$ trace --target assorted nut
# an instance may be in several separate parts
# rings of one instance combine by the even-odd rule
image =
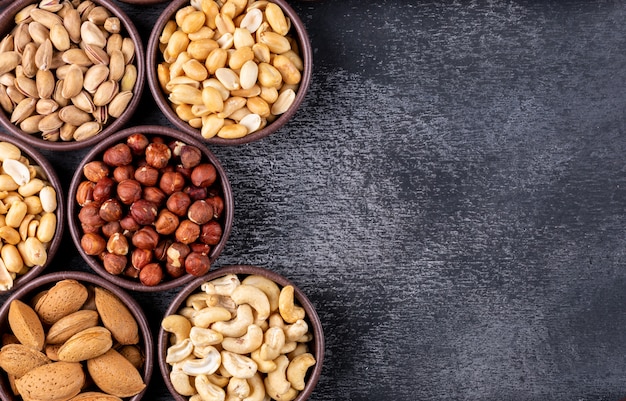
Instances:
[[[293,286],[280,287],[274,281],[259,275],[248,275],[242,280],[233,273],[201,284],[201,291],[190,294],[177,313],[166,316],[161,323],[163,330],[171,334],[165,357],[167,363],[171,366],[170,381],[176,392],[193,400],[226,399],[267,400],[293,400],[305,387],[308,369],[317,363],[307,344],[314,339],[307,323],[305,310],[295,303]]]
[[[141,133],[131,134],[124,142],[115,144],[103,152],[100,160],[93,160],[85,164],[83,170],[84,180],[78,185],[75,200],[80,207],[78,215],[82,232],[79,244],[85,253],[100,258],[106,271],[114,275],[121,275],[137,279],[146,286],[154,286],[166,279],[178,278],[185,274],[200,276],[206,274],[210,268],[209,252],[221,241],[223,230],[222,216],[224,209],[224,202],[219,179],[214,165],[202,157],[202,152],[196,147],[176,140],[169,143],[162,137],[157,136],[149,138]]]
[[[57,193],[42,168],[32,163],[30,159],[15,145],[9,142],[0,142],[0,290],[5,291],[12,288],[15,278],[28,272],[33,266],[44,265],[48,258],[48,249],[55,236],[57,225]]]
[[[30,304],[17,299],[11,301],[8,313],[8,326],[11,331],[4,334],[0,357],[0,367],[7,375],[15,394],[29,400],[109,399],[116,400],[138,394],[145,389],[146,385],[140,373],[144,361],[140,347],[138,324],[129,310],[117,296],[108,290],[98,286],[87,286],[73,279],[64,279],[35,295]]]
[[[159,39],[162,61],[157,66],[157,76],[160,86],[178,117],[200,131],[203,138],[219,137],[229,139],[241,138],[264,127],[289,109],[293,103],[300,84],[303,64],[296,41],[290,34],[292,23],[277,4],[265,1],[231,0],[227,1],[201,0],[191,0],[190,4],[178,10],[173,18],[165,24]]]
[[[137,78],[137,68],[135,64],[135,47],[132,39],[123,33],[121,21],[104,7],[89,0],[79,1],[50,0],[26,6],[15,15],[15,27],[0,42],[0,105],[10,116],[10,121],[28,134],[37,135],[47,141],[83,141],[99,133],[111,118],[119,118],[130,103]]]

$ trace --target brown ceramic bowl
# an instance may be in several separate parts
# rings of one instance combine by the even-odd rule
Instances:
[[[284,14],[291,22],[291,29],[289,34],[296,42],[303,65],[301,73],[301,80],[293,102],[287,111],[279,115],[273,122],[269,122],[263,128],[236,139],[228,139],[216,136],[204,140],[209,143],[220,145],[240,145],[261,139],[277,131],[291,119],[305,98],[311,80],[312,70],[312,49],[305,26],[291,6],[284,0],[271,0],[282,9]],[[187,122],[181,119],[173,109],[167,95],[161,88],[158,77],[157,66],[163,62],[163,54],[160,48],[159,38],[167,22],[173,19],[178,10],[189,5],[189,0],[173,0],[163,12],[155,24],[150,36],[147,48],[147,68],[148,84],[153,96],[159,107],[169,120],[180,130],[194,137],[203,139],[200,129],[191,127]],[[215,76],[210,74],[209,78]]]
[[[248,265],[232,265],[222,267],[210,273],[206,277],[197,279],[187,284],[174,298],[165,313],[164,317],[175,314],[186,304],[186,300],[190,295],[200,293],[202,284],[209,281],[231,274],[235,274],[241,280],[250,275],[260,275],[273,281],[281,288],[288,285],[293,286],[296,303],[303,307],[306,313],[305,321],[308,325],[308,331],[313,334],[312,339],[308,344],[308,352],[314,356],[316,362],[314,366],[308,368],[305,378],[305,387],[298,394],[294,401],[303,401],[309,398],[315,387],[321,375],[324,355],[324,337],[323,328],[314,306],[302,291],[288,279],[272,271],[260,267]],[[170,378],[171,367],[166,361],[167,350],[170,345],[170,333],[161,328],[157,337],[158,362],[164,382],[176,401],[187,401],[188,397],[182,396],[175,390]]]
[[[139,346],[144,358],[143,368],[139,370],[144,382],[148,386],[152,375],[154,360],[154,346],[153,339],[147,319],[139,304],[128,294],[107,280],[90,273],[74,271],[65,271],[43,275],[29,282],[12,293],[0,308],[0,329],[4,333],[9,333],[8,314],[10,305],[13,300],[19,300],[29,305],[34,296],[40,292],[50,288],[60,281],[68,279],[77,281],[88,287],[98,286],[109,291],[118,297],[129,310],[137,322],[139,330]],[[22,397],[15,396],[4,371],[0,370],[0,399],[7,401],[19,401]],[[126,400],[130,401],[139,401],[143,397],[145,390],[140,393]]]
[[[96,6],[104,6],[113,16],[118,18],[121,24],[121,36],[130,37],[135,48],[134,64],[136,68],[137,77],[132,91],[133,95],[125,109],[118,118],[108,117],[101,131],[94,136],[80,141],[71,140],[65,141],[59,140],[55,141],[43,139],[42,133],[29,134],[20,127],[11,122],[11,114],[0,106],[0,123],[8,132],[33,146],[54,151],[71,151],[91,147],[112,133],[121,129],[129,120],[139,105],[144,86],[145,76],[145,55],[141,37],[132,21],[113,0],[93,0]],[[14,21],[16,14],[25,7],[31,4],[39,4],[37,0],[17,0],[7,5],[0,15],[0,37],[4,37],[14,29],[16,25]]]
[[[56,212],[56,227],[54,236],[48,246],[46,263],[33,266],[24,274],[19,275],[14,280],[12,290],[22,286],[40,274],[49,266],[58,250],[62,240],[65,223],[65,212],[64,193],[58,177],[53,167],[47,159],[34,148],[19,139],[0,132],[0,142],[8,142],[18,147],[21,151],[22,155],[28,158],[31,164],[40,166],[47,177],[48,181],[55,190],[57,203]]]
[[[211,220],[219,222],[222,228],[222,233],[219,242],[212,244],[208,255],[211,265],[222,251],[230,234],[234,213],[233,209],[234,205],[231,188],[225,171],[216,157],[203,143],[180,132],[170,128],[155,126],[139,126],[123,130],[106,138],[89,152],[83,159],[77,168],[70,185],[67,204],[68,216],[68,223],[72,238],[79,252],[94,271],[98,274],[117,285],[130,290],[149,292],[165,290],[179,286],[193,280],[196,276],[186,273],[176,278],[168,278],[167,274],[164,274],[164,279],[156,285],[145,285],[136,278],[130,277],[127,273],[116,275],[110,273],[105,269],[100,257],[88,255],[80,244],[84,231],[78,217],[81,208],[78,204],[76,198],[78,187],[82,181],[86,180],[83,174],[84,166],[93,160],[101,160],[105,150],[117,144],[126,142],[127,138],[133,134],[142,133],[151,140],[156,137],[162,138],[166,144],[176,141],[181,141],[188,145],[192,145],[201,150],[202,158],[202,163],[210,163],[215,167],[217,178],[214,184],[209,188],[209,192],[214,191],[223,201],[223,211],[220,216]],[[176,241],[173,235],[161,235],[159,241],[170,239]],[[129,256],[135,248],[129,239],[128,241],[130,248],[128,254]],[[128,215],[129,207],[124,206],[123,214]],[[179,222],[183,221],[186,217],[180,217]],[[209,201],[210,194],[205,198]],[[130,264],[131,258],[127,257]],[[165,207],[161,205],[160,210]],[[162,268],[164,263],[160,262]],[[102,235],[101,230],[98,235]]]

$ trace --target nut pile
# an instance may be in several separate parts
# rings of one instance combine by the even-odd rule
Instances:
[[[57,194],[42,168],[31,163],[30,159],[23,155],[20,149],[12,143],[6,142],[0,142],[0,206],[0,290],[8,290],[12,288],[14,280],[17,276],[24,274],[33,266],[46,264],[49,246],[55,235],[57,223]]]
[[[0,41],[0,105],[10,116],[10,120],[26,133],[36,135],[47,141],[83,141],[99,133],[111,118],[118,118],[126,109],[132,98],[137,76],[137,67],[133,64],[135,56],[135,46],[130,37],[123,36],[121,21],[104,7],[96,4],[89,0],[79,1],[46,0],[38,4],[30,4],[15,15],[15,28]]]
[[[3,337],[3,345],[0,351],[0,367],[5,371],[16,394],[27,400],[47,400],[54,401],[98,399],[117,400],[135,395],[143,391],[146,385],[139,371],[143,365],[144,359],[141,349],[137,322],[127,308],[115,294],[98,286],[88,287],[75,280],[66,279],[57,282],[50,288],[35,295],[31,304],[18,300],[11,301],[8,314],[8,323],[11,333]]]
[[[305,320],[305,310],[294,303],[294,288],[290,286],[279,287],[274,281],[259,275],[249,275],[242,280],[236,275],[230,274],[203,284],[200,292],[190,295],[181,309],[177,313],[165,317],[162,322],[162,328],[171,334],[165,361],[171,366],[170,377],[171,384],[179,394],[202,400],[216,399],[277,400],[293,400],[305,386],[307,370],[317,363],[307,344],[314,338]]]
[[[81,247],[86,254],[99,257],[107,271],[112,274],[138,278],[144,285],[153,286],[168,278],[177,278],[186,273],[198,276],[204,275],[210,268],[209,254],[212,248],[220,242],[224,230],[220,220],[224,210],[224,203],[215,166],[206,160],[199,148],[177,141],[166,143],[162,137],[156,136],[150,138],[140,133],[129,135],[126,141],[110,146],[102,155],[101,160],[94,160],[86,163],[83,169],[84,180],[77,186],[76,201],[80,207],[78,215],[82,230]]]
[[[290,35],[291,21],[277,4],[266,1],[231,0],[226,1],[202,0],[191,0],[191,4],[176,11],[175,18],[167,22],[159,39],[163,61],[157,65],[157,76],[161,87],[179,118],[195,128],[200,128],[202,137],[209,138],[216,136],[229,139],[241,138],[262,128],[288,110],[293,103],[300,83],[303,64],[296,42]]]

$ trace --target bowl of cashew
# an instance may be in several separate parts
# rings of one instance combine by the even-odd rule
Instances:
[[[321,322],[313,305],[302,291],[288,279],[270,270],[250,265],[234,265],[222,267],[186,285],[176,296],[165,313],[158,336],[158,354],[159,366],[166,386],[176,401],[216,399],[245,399],[250,401],[277,400],[307,400],[312,393],[321,374],[324,352],[324,337]]]

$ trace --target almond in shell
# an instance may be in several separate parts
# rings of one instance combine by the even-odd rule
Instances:
[[[30,306],[19,300],[13,300],[9,307],[8,320],[10,328],[20,343],[37,350],[42,350],[44,344],[45,336],[42,324],[35,311]]]
[[[79,310],[86,300],[88,296],[88,292],[86,287],[77,281],[72,279],[66,279],[58,282],[39,298],[35,305],[35,310],[41,319],[43,323],[52,325],[63,317]]]
[[[94,327],[98,324],[99,316],[97,312],[93,310],[80,310],[62,318],[52,325],[48,331],[46,338],[47,344],[58,344],[66,342],[71,337],[75,334],[90,327]]]
[[[54,362],[37,367],[30,371],[20,378],[15,380],[16,387],[23,399],[32,400],[39,400],[56,401],[67,400],[77,395],[80,391],[85,382],[85,374],[80,363],[68,362]]]
[[[111,349],[102,355],[88,360],[87,363],[87,368],[90,376],[98,387],[106,393],[114,395],[122,398],[134,396],[144,390],[146,386],[138,370],[122,355],[113,349]]]
[[[80,394],[73,398],[67,401],[122,401],[122,399],[116,396],[104,393],[98,392],[86,392]]]
[[[112,334],[114,339],[121,344],[125,345],[132,344],[137,344],[139,340],[138,326],[135,319],[129,310],[122,302],[119,298],[109,291],[99,287],[95,287],[95,304],[103,324]]]
[[[12,375],[16,378],[20,378],[29,371],[37,367],[52,362],[49,358],[41,352],[30,347],[20,344],[7,344],[0,349],[0,367],[5,370],[8,374]]]
[[[100,326],[96,326],[84,330],[77,333],[68,339],[58,350],[58,357],[59,361],[74,362],[82,361],[102,355],[112,347],[112,339],[110,331],[105,328]]]

